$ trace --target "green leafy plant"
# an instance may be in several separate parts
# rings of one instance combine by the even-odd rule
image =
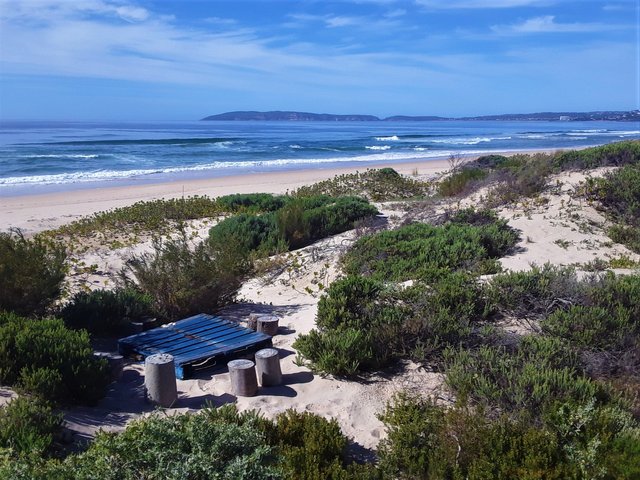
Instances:
[[[11,400],[0,408],[0,450],[6,448],[12,458],[27,455],[42,457],[53,452],[54,435],[60,430],[62,423],[62,415],[53,412],[52,407],[42,400],[26,397],[21,397]]]
[[[151,305],[152,299],[148,296],[132,288],[117,288],[113,290],[95,290],[88,292],[78,292],[71,299],[60,311],[60,316],[69,327],[78,329],[83,328],[93,333],[106,334],[118,334],[125,333],[131,322],[140,320],[153,314]]]
[[[95,357],[86,331],[76,331],[66,328],[62,320],[56,319],[30,320],[12,314],[0,313],[0,383],[16,386],[27,392],[33,393],[48,400],[65,403],[94,403],[104,396],[106,388],[110,380],[108,367],[106,361]]]
[[[67,256],[64,247],[57,243],[48,241],[40,237],[28,239],[18,229],[8,232],[0,232],[0,310],[13,311],[21,315],[32,316],[42,315],[61,294],[62,286],[66,271],[65,261]]]
[[[176,237],[165,239],[154,239],[152,252],[133,257],[128,262],[125,280],[126,284],[133,284],[134,278],[139,289],[152,300],[153,310],[166,319],[173,320],[198,313],[209,312],[231,301],[250,269],[250,265],[245,255],[236,243],[229,243],[214,245],[209,241],[193,246],[183,229]]]

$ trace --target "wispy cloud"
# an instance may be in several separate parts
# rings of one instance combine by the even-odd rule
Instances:
[[[426,7],[436,9],[471,9],[504,8],[509,8],[533,6],[547,6],[555,2],[552,0],[416,0],[416,4]]]
[[[553,14],[531,18],[519,23],[508,25],[495,25],[490,28],[495,33],[501,35],[513,35],[543,33],[566,33],[603,31],[615,28],[614,26],[598,23],[557,23]]]

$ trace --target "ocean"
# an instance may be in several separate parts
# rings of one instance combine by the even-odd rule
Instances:
[[[566,149],[598,145],[628,139],[640,139],[640,125],[636,122],[562,122],[446,121],[404,122],[197,122],[130,123],[0,122],[0,196],[17,195],[114,185],[127,185],[250,173],[302,169],[357,166],[362,169],[386,163],[440,159],[455,155],[469,156],[500,152],[512,152],[542,149]]]

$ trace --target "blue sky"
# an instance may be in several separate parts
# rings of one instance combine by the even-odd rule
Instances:
[[[545,111],[626,110],[639,108],[639,0],[450,0],[256,1],[0,0],[0,115],[1,119],[119,120],[191,120],[230,110],[292,110],[335,113],[430,115],[454,116]]]

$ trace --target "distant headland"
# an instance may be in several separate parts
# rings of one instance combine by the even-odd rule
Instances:
[[[358,114],[346,115],[289,111],[269,111],[265,112],[253,111],[235,111],[204,117],[203,121],[323,121],[350,122],[365,121],[369,122],[386,121],[436,121],[469,120],[520,121],[640,121],[640,110],[632,111],[605,111],[583,112],[547,112],[520,114],[507,114],[467,117],[413,116],[407,116],[401,115],[382,118],[371,115],[362,115]]]

